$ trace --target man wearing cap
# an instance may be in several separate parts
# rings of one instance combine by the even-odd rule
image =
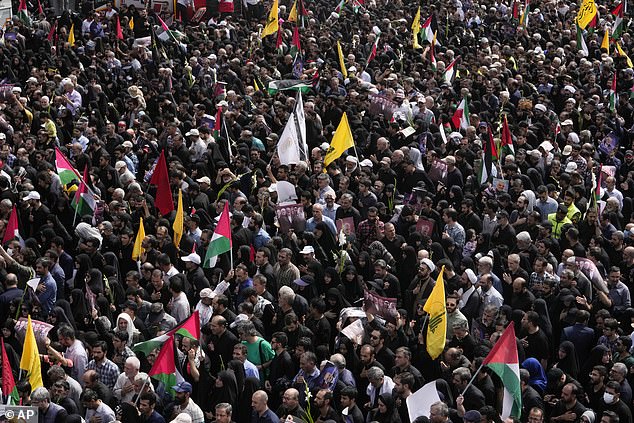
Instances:
[[[203,269],[200,267],[201,261],[200,256],[196,253],[192,253],[188,255],[181,258],[182,261],[185,262],[187,280],[197,293],[204,289],[210,287],[210,284],[204,273]]]
[[[42,203],[40,193],[36,191],[31,191],[22,201],[29,203],[28,212],[28,221],[27,226],[29,229],[27,233],[32,237],[46,225],[47,219],[50,214],[49,208]]]
[[[157,302],[150,305],[150,310],[145,320],[145,324],[150,338],[162,335],[177,326],[176,320],[169,314],[165,313],[163,303]]]
[[[183,381],[178,384],[173,388],[175,393],[175,405],[172,417],[175,418],[179,413],[187,413],[191,418],[192,423],[204,423],[204,414],[198,405],[190,398],[192,391],[192,386],[189,382]]]

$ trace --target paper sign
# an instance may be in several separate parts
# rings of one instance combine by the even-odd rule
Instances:
[[[27,281],[27,286],[31,287],[34,290],[32,291],[36,291],[40,281],[40,278],[34,278]]]
[[[407,127],[400,131],[402,134],[404,138],[406,138],[416,133],[416,129],[411,126]]]
[[[287,233],[290,228],[293,228],[296,233],[304,232],[306,223],[303,206],[300,204],[291,204],[293,205],[277,206],[276,215],[281,233]]]
[[[289,203],[289,202],[293,204],[296,202],[297,198],[296,190],[294,185],[286,181],[278,181],[276,184],[276,189],[278,196],[277,200],[278,204]]]
[[[353,217],[345,217],[347,218],[337,219],[336,223],[337,233],[341,232],[342,228],[345,235],[348,236],[355,234],[355,230],[354,219]]]
[[[366,306],[365,309],[374,314],[378,315],[387,319],[397,316],[396,302],[397,302],[396,298],[390,298],[381,296],[371,291],[364,290],[364,298]]]
[[[364,331],[363,323],[360,318],[352,323],[341,330],[341,334],[345,336],[352,341],[358,345],[363,345]]]
[[[217,285],[213,292],[217,295],[220,295],[224,293],[229,287],[230,286],[229,283],[223,280]]]
[[[414,421],[417,417],[424,416],[429,418],[431,405],[440,400],[436,386],[436,380],[428,383],[411,395],[406,400],[410,421]]]

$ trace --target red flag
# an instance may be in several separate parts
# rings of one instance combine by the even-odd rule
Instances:
[[[372,49],[367,61],[368,64],[375,58],[377,54],[377,50],[380,37],[380,34],[378,34],[372,47]]]
[[[42,6],[40,0],[38,0],[38,13],[39,15],[43,15],[44,14]]]
[[[1,340],[0,338],[2,353],[2,391],[4,395],[8,397],[7,404],[10,405],[18,405],[19,401],[19,397],[16,386],[13,374],[8,357],[6,351],[4,343],[4,338],[3,336]]]
[[[116,31],[116,35],[117,39],[121,40],[125,39],[124,38],[121,25],[119,16],[117,16]]]
[[[51,28],[47,37],[48,41],[51,42],[52,42],[56,32],[57,22],[55,22],[51,27]]]
[[[17,237],[20,239],[19,230],[18,218],[16,206],[14,205],[6,228],[2,243],[5,244],[10,241]]]
[[[282,47],[283,42],[283,38],[281,22],[280,23],[279,28],[277,32],[276,49],[278,49],[281,47]],[[281,18],[280,21],[282,21]]]
[[[169,213],[175,209],[170,185],[167,165],[164,151],[162,151],[149,184],[157,186],[155,201],[155,205],[163,216]]]

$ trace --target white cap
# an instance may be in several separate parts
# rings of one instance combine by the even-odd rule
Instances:
[[[234,328],[241,322],[248,321],[249,319],[247,315],[242,313],[237,315],[234,321],[230,324],[230,328]]]
[[[315,252],[314,248],[311,246],[305,246],[300,252],[300,254],[310,254]]]
[[[574,162],[569,162],[566,166],[565,171],[566,173],[570,173],[576,171],[577,169],[577,164]]]
[[[116,170],[119,170],[127,166],[125,162],[123,161],[117,161],[114,166]]]
[[[124,141],[122,145],[124,147],[128,148],[132,148],[133,146],[132,142],[128,141]]]
[[[205,176],[202,177],[196,180],[199,183],[205,183],[209,185],[211,185],[211,181],[209,177]]]
[[[200,134],[198,130],[199,129],[193,128],[184,135],[189,136],[199,136]]]
[[[205,288],[200,291],[200,298],[208,298],[213,299],[216,295],[214,291],[212,289],[208,288]]]
[[[547,110],[546,106],[545,106],[542,104],[538,104],[533,107],[537,110],[539,110],[543,112],[546,112]]]
[[[571,126],[573,125],[573,121],[571,119],[568,119],[564,120],[561,124],[561,126]]]
[[[368,159],[365,159],[361,161],[360,164],[361,167],[373,167],[373,163]]]
[[[196,253],[192,253],[186,256],[182,257],[181,256],[181,260],[185,262],[191,262],[196,264],[199,265],[201,264],[201,260],[200,256]]]
[[[31,200],[40,200],[41,198],[40,194],[36,191],[32,191],[22,200],[26,201]]]

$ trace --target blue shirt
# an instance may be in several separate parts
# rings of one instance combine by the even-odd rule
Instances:
[[[253,243],[254,247],[256,250],[261,247],[265,246],[271,238],[269,234],[262,228],[261,228],[255,236],[254,239]]]
[[[45,284],[45,291],[37,295],[39,301],[42,306],[42,309],[45,315],[48,315],[54,306],[55,304],[57,293],[57,284],[49,272],[48,274],[40,279],[40,284]]]
[[[324,215],[323,217],[322,215],[322,222],[326,224],[334,236],[338,235],[337,234],[336,226],[334,221],[330,218]],[[305,231],[312,232],[313,232],[315,228],[317,223],[320,223],[316,221],[315,220],[313,216],[306,221],[306,224]]]
[[[259,380],[260,379],[259,375],[259,371],[256,366],[256,365],[247,360],[246,359],[244,363],[243,363],[245,371],[245,375],[248,379],[248,377],[253,377],[258,379]]]
[[[278,416],[269,409],[267,409],[263,414],[261,417],[258,412],[254,411],[252,412],[251,423],[280,423]]]

